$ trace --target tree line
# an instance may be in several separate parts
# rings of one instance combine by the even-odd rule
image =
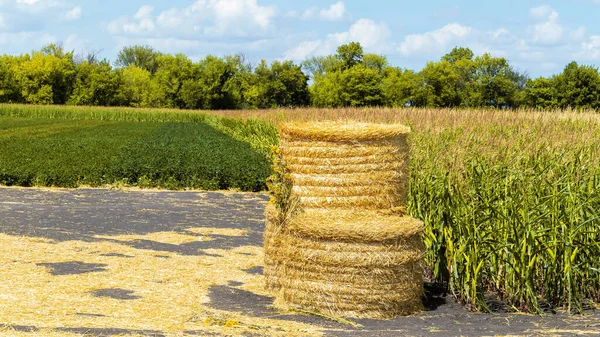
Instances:
[[[436,62],[430,62],[419,72],[390,65],[385,56],[365,53],[359,43],[353,42],[338,47],[336,54],[311,58],[299,64],[289,61],[260,62],[254,65],[241,54],[222,57],[210,56],[196,62],[181,54],[164,54],[148,46],[129,46],[120,51],[114,64],[97,58],[97,52],[80,57],[56,44],[51,44],[38,51],[16,56],[6,55],[0,56],[0,103],[63,104],[76,105],[195,109],[255,109],[310,106],[319,107],[381,106],[400,107],[481,107],[512,108],[527,107],[543,109],[568,108],[600,109],[600,75],[597,68],[570,62],[561,74],[533,79],[514,69],[505,58],[484,54],[476,57],[470,49],[457,47]]]

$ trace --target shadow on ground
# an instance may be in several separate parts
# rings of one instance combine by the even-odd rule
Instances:
[[[135,248],[177,253],[183,255],[205,255],[204,249],[228,249],[250,245],[261,246],[264,223],[264,209],[269,196],[263,194],[241,193],[213,193],[150,191],[127,191],[96,189],[48,189],[0,188],[0,232],[10,235],[45,238],[60,241],[78,240],[87,242],[102,241],[112,241],[108,239],[99,239],[94,236],[145,235],[156,232],[174,232],[182,234],[191,234],[186,229],[199,228],[239,229],[248,231],[246,236],[208,235],[212,240],[186,243],[178,245],[145,240],[139,240],[128,242],[112,240]]]

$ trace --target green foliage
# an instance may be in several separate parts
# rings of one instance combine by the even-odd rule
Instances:
[[[383,104],[384,98],[382,87],[382,76],[387,65],[387,61],[384,57],[370,54],[366,55],[368,63],[363,63],[363,49],[359,43],[354,42],[340,46],[336,57],[339,62],[324,63],[320,66],[316,66],[317,58],[306,66],[316,69],[324,68],[325,74],[316,74],[311,92],[313,105],[320,107],[347,107],[378,106]],[[328,59],[320,59],[325,62]]]
[[[156,51],[150,46],[142,46],[137,45],[125,47],[118,53],[115,65],[119,67],[126,67],[135,66],[145,70],[153,74],[157,71],[158,65],[157,59],[161,54],[160,52]]]
[[[351,68],[363,62],[363,49],[359,42],[352,42],[351,43],[339,46],[337,49],[337,55],[341,62],[342,66],[342,70],[346,70]]]
[[[319,75],[314,78],[314,82],[310,89],[311,91],[312,105],[316,107],[326,107],[328,108],[345,106],[345,102],[342,99],[342,92],[343,88],[341,78],[342,73],[339,71],[332,71],[324,75]]]
[[[119,88],[116,99],[121,105],[140,108],[157,107],[163,107],[163,97],[158,89],[158,84],[152,80],[150,72],[136,66],[129,66],[118,70],[119,80],[122,84]]]
[[[362,61],[362,63],[365,67],[376,71],[378,74],[383,75],[385,70],[391,68],[386,57],[382,55],[372,54],[364,54]]]
[[[53,119],[0,117],[0,185],[76,187],[82,185],[98,186],[123,182],[133,185],[174,189],[195,188],[212,190],[233,188],[248,191],[256,191],[265,189],[265,180],[270,173],[269,164],[264,154],[254,149],[246,142],[237,140],[205,123],[177,122],[160,123],[156,122],[134,122],[118,121]],[[258,129],[244,122],[224,119],[211,122],[232,133],[240,132],[234,137],[240,139],[249,138],[248,131]],[[263,128],[263,134],[268,134],[269,128]]]
[[[170,108],[182,108],[186,107],[185,99],[182,97],[181,92],[184,84],[194,80],[194,65],[184,54],[178,54],[174,56],[170,55],[159,55],[156,60],[158,70],[155,72],[154,79],[158,92],[157,94],[163,97],[162,102],[162,106]]]
[[[457,85],[458,79],[458,75],[454,70],[451,63],[447,61],[429,62],[420,73],[423,83],[416,91],[414,99],[417,106],[438,107],[442,106],[447,107],[457,107],[461,105],[461,96]]]
[[[355,66],[344,71],[341,75],[341,85],[342,83],[341,98],[344,106],[360,107],[361,106],[380,106],[383,102],[383,95],[380,84],[381,82],[381,77],[377,70],[372,69],[362,66]]]
[[[146,186],[174,189],[192,188],[210,190],[220,190],[232,188],[248,191],[264,191],[266,179],[270,172],[266,158],[251,148],[249,144],[234,140],[205,124],[177,123],[165,123],[152,132],[129,143],[121,150],[112,168],[111,176],[114,181],[125,179],[129,182],[143,181]]]
[[[384,68],[384,74],[382,82],[383,106],[402,107],[410,105],[414,102],[414,96],[421,80],[416,73],[410,70],[403,70],[399,68],[390,68]]]
[[[235,89],[228,85],[230,80],[234,77],[236,70],[232,64],[223,59],[212,56],[208,56],[199,63],[200,72],[201,76],[198,80],[200,89],[202,94],[202,109],[236,109],[237,105],[231,89]]]
[[[39,52],[33,52],[31,56],[27,56],[14,67],[14,74],[17,85],[21,88],[21,93],[27,103],[42,104],[65,104],[70,96],[72,89],[72,84],[75,78],[75,67],[72,53],[64,53],[61,48],[51,45]]]
[[[442,60],[454,64],[460,61],[469,60],[473,60],[474,54],[469,48],[457,47],[455,47],[451,52],[447,54],[442,57]]]
[[[541,77],[534,80],[528,80],[522,95],[522,100],[521,105],[525,106],[534,107],[540,109],[553,109],[559,107],[559,101],[555,83],[556,77],[550,79]]]
[[[321,76],[328,72],[336,71],[341,69],[341,61],[334,55],[330,55],[326,56],[313,57],[308,59],[302,62],[302,67],[307,73],[310,77],[314,79],[318,76]]]
[[[559,106],[562,108],[600,109],[600,76],[597,68],[589,66],[580,66],[574,61],[567,65],[562,74],[558,75],[554,80],[556,87],[556,93],[558,94]]]
[[[77,65],[76,69],[77,73],[77,77],[73,86],[73,92],[70,97],[68,103],[74,105],[101,106],[111,106],[117,104],[118,93],[120,86],[120,79],[117,73],[113,72],[112,68],[108,62],[92,63],[85,61]]]
[[[282,62],[274,61],[269,68],[264,60],[255,69],[257,88],[257,108],[294,107],[308,106],[309,101],[308,77],[301,72],[301,67],[294,64],[290,61]]]
[[[24,101],[19,87],[16,78],[15,70],[17,65],[22,61],[22,57],[17,57],[5,55],[0,56],[0,103],[20,103]]]
[[[475,60],[475,91],[477,95],[477,99],[472,102],[471,106],[513,107],[516,106],[518,92],[525,86],[526,78],[525,76],[514,71],[506,59],[494,57],[486,53],[482,56],[478,56]]]
[[[97,51],[73,58],[73,53],[65,51],[60,45],[52,44],[30,54],[18,56],[0,56],[0,103],[62,104],[220,110],[235,109],[265,109],[283,107],[301,107],[311,104],[316,107],[384,106],[403,107],[490,107],[502,109],[524,107],[573,109],[600,109],[600,75],[596,68],[571,62],[562,73],[549,78],[529,80],[527,74],[515,70],[506,59],[488,54],[477,56],[468,48],[456,47],[437,62],[429,62],[419,73],[391,66],[384,55],[365,53],[360,43],[352,42],[338,47],[336,54],[309,58],[299,66],[290,61],[259,62],[256,66],[250,63],[242,53],[223,57],[209,56],[196,62],[181,54],[174,55],[162,54],[148,46],[129,46],[121,50],[115,63],[118,69],[112,69],[107,61],[98,62]],[[308,87],[309,78],[313,84]]]

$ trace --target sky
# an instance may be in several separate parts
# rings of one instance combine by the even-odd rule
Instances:
[[[79,54],[98,51],[100,57],[114,61],[119,50],[128,45],[149,45],[164,53],[182,53],[197,61],[208,55],[221,56],[243,52],[249,60],[257,64],[262,58],[268,61],[288,59],[298,62],[310,57],[332,54],[340,44],[359,41],[367,52],[385,55],[392,65],[419,71],[429,61],[437,61],[456,46],[471,48],[477,56],[486,53],[508,59],[516,69],[532,77],[547,76],[561,72],[567,63],[575,61],[581,64],[600,66],[600,0],[490,0],[426,1],[362,0],[289,1],[277,0],[67,0],[0,0],[0,54],[19,54],[28,53],[50,43],[62,43],[65,48]]]

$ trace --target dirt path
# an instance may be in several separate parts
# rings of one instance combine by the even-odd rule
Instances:
[[[94,336],[140,335],[149,336],[269,336],[273,335],[378,336],[461,336],[536,335],[545,336],[600,335],[600,313],[590,310],[585,316],[569,316],[560,312],[541,317],[503,313],[477,314],[466,311],[449,297],[431,292],[427,311],[410,317],[402,317],[390,321],[358,320],[362,327],[358,328],[317,317],[275,312],[271,307],[272,298],[261,289],[263,210],[269,198],[263,194],[141,191],[0,188],[0,247],[0,267],[6,271],[0,284],[0,336],[12,336],[50,334],[61,336],[89,335]],[[180,325],[172,326],[169,322],[178,321]],[[192,293],[199,297],[188,300]],[[63,284],[69,287],[58,291]],[[156,281],[149,285],[148,278]]]

